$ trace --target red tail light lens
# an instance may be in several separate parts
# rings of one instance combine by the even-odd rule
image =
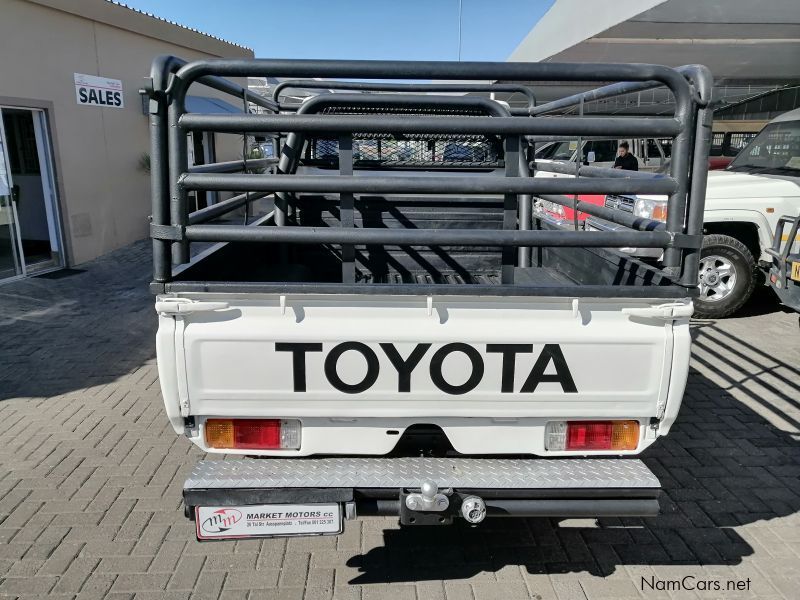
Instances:
[[[612,422],[569,422],[567,430],[566,450],[590,450],[611,449]]]
[[[240,449],[275,449],[280,448],[280,420],[259,420],[239,419],[234,422],[234,447]]]
[[[208,446],[212,448],[223,449],[257,449],[261,450],[276,449],[298,449],[300,445],[300,422],[296,420],[264,419],[208,419],[205,424],[205,435]]]

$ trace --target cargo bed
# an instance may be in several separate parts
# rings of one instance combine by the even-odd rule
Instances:
[[[344,282],[342,244],[278,244],[260,245],[234,241],[220,244],[197,256],[185,267],[177,269],[173,281],[163,287],[164,291],[203,291],[224,290],[302,292],[314,284],[314,291],[374,293],[474,293],[477,289],[492,295],[555,295],[578,296],[630,295],[634,297],[681,298],[694,293],[675,282],[661,271],[624,253],[605,248],[549,247],[529,249],[531,266],[511,266],[503,276],[503,249],[499,246],[459,245],[403,246],[388,244],[352,244],[353,281],[349,286]],[[503,198],[422,198],[371,196],[355,199],[353,227],[414,231],[502,230]],[[341,227],[338,198],[325,195],[299,196],[295,199],[295,220],[284,228],[301,227],[322,230]],[[531,230],[561,232],[555,226],[539,219],[532,219]],[[273,214],[260,223],[261,227],[275,227]]]
[[[233,242],[219,245],[200,255],[184,268],[177,270],[172,281],[165,284],[152,284],[155,292],[229,292],[300,293],[431,294],[451,294],[528,295],[586,297],[683,298],[694,295],[694,291],[675,284],[652,266],[615,251],[603,249],[542,249],[541,262],[553,266],[514,267],[511,284],[504,282],[500,267],[473,266],[454,270],[417,266],[376,272],[361,271],[355,284],[345,284],[340,281],[341,261],[332,249],[323,247],[306,247],[294,251],[294,258],[285,264],[274,264],[281,256],[281,246],[271,247],[268,252],[254,253],[251,244]],[[428,262],[424,249],[414,256]]]

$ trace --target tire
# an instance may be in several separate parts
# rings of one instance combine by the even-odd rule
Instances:
[[[730,236],[719,234],[711,234],[704,237],[700,261],[700,295],[695,301],[694,317],[718,319],[730,316],[740,309],[751,296],[755,288],[757,271],[755,259],[750,251],[742,242]]]

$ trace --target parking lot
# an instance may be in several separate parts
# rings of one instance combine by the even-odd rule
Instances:
[[[347,523],[343,536],[198,544],[180,506],[184,475],[202,453],[172,431],[163,413],[154,352],[155,316],[147,286],[150,274],[149,244],[142,242],[103,257],[62,278],[34,278],[0,287],[0,569],[0,597],[115,598],[371,598],[414,599],[717,597],[796,598],[800,579],[800,334],[797,315],[782,311],[765,290],[734,320],[696,323],[693,366],[681,415],[673,432],[644,455],[665,488],[661,516],[650,519],[552,520],[540,519],[487,522],[474,529],[464,527],[400,530],[393,519],[367,519]]]

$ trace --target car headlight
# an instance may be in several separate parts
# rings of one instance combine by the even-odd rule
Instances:
[[[565,215],[564,206],[548,201],[543,200],[539,200],[539,205],[541,212],[545,213],[549,213],[551,215],[555,215],[563,219]]]
[[[664,222],[667,220],[667,200],[656,200],[637,198],[634,203],[633,212],[633,216]]]

